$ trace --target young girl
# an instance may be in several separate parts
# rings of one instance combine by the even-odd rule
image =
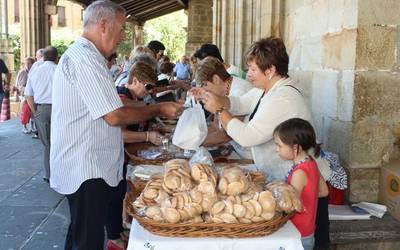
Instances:
[[[310,149],[314,148],[316,158],[320,152],[320,147],[316,142],[316,138],[314,130],[311,124],[305,120],[298,118],[292,118],[282,123],[276,127],[273,133],[275,142],[277,146],[277,152],[282,159],[293,161],[293,165],[287,175],[287,182],[293,186],[298,192],[303,203],[304,211],[293,216],[291,220],[300,232],[302,244],[305,250],[312,250],[314,246],[314,235],[318,198],[320,174],[316,163],[312,157],[306,152]]]

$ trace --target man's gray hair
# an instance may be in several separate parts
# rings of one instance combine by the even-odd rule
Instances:
[[[43,56],[44,54],[44,48],[41,48],[36,51],[36,55]]]
[[[157,69],[157,62],[155,58],[148,53],[144,52],[138,54],[130,60],[129,65],[130,63],[129,68],[131,68],[133,64],[134,64],[137,62],[142,62],[146,63],[151,66],[154,70],[155,72]]]
[[[103,19],[105,19],[114,23],[116,18],[116,13],[118,12],[122,12],[125,16],[125,9],[123,8],[119,5],[109,0],[100,0],[96,1],[91,4],[86,8],[83,20],[83,27],[85,28],[91,25],[95,24],[99,22]]]

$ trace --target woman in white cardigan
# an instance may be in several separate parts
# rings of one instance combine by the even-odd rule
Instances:
[[[284,179],[292,163],[281,159],[276,152],[276,147],[272,135],[274,128],[282,122],[291,118],[301,118],[310,121],[312,121],[310,112],[304,101],[302,94],[293,86],[293,82],[288,75],[288,68],[289,58],[282,40],[278,38],[269,37],[253,43],[248,50],[246,54],[246,58],[249,69],[248,74],[248,78],[255,87],[246,94],[241,96],[228,96],[230,97],[219,96],[203,89],[194,91],[194,95],[202,101],[208,111],[219,115],[220,120],[228,135],[243,147],[250,147],[253,159],[258,168],[266,173],[269,179]],[[246,115],[245,121],[241,121],[233,116],[240,116]]]

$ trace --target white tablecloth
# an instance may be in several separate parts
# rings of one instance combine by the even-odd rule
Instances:
[[[226,238],[185,238],[163,237],[152,234],[146,230],[135,220],[133,220],[129,239],[128,250],[209,250],[288,250],[303,250],[301,242],[301,236],[299,232],[289,220],[280,230],[268,236],[255,238],[232,239]]]

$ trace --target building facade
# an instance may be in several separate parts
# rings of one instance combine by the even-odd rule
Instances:
[[[21,59],[30,56],[34,57],[37,49],[50,45],[51,40],[73,40],[82,33],[83,19],[84,10],[83,6],[72,1],[64,0],[0,0],[3,4],[3,6],[7,5],[6,17],[7,25],[8,37],[16,35],[21,37]]]

